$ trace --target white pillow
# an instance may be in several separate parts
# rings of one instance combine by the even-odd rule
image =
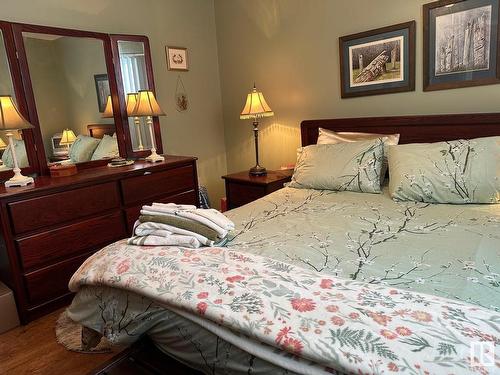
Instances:
[[[98,160],[106,158],[114,158],[120,155],[119,154],[117,139],[108,135],[104,135],[94,152],[92,156],[91,160]]]

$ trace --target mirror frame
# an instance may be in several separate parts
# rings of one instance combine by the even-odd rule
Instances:
[[[115,69],[113,60],[110,35],[102,33],[28,24],[12,23],[12,29],[15,47],[17,54],[27,107],[27,111],[21,113],[27,113],[29,121],[35,126],[35,147],[39,162],[39,169],[42,175],[46,175],[50,174],[46,160],[47,160],[42,137],[30,73],[23,38],[23,32],[57,35],[70,37],[91,38],[102,41],[104,54],[111,94],[115,125],[120,156],[124,157],[127,155],[126,142],[125,143],[126,136],[123,127],[119,96],[118,94]],[[101,160],[90,161],[76,164],[78,169],[84,169],[93,167],[106,165],[110,160],[105,159]]]
[[[15,97],[17,106],[20,112],[26,119],[30,119],[27,103],[25,99],[23,83],[20,69],[18,64],[13,32],[12,23],[4,21],[0,21],[0,29],[2,32],[5,49],[10,72],[10,76],[14,91],[13,96]],[[38,172],[40,168],[35,139],[34,129],[27,129],[22,130],[29,164],[29,166],[21,169],[24,175],[30,175]],[[7,180],[13,176],[13,170],[0,171],[0,180]]]
[[[134,158],[145,158],[150,154],[150,150],[134,151],[130,135],[129,120],[126,110],[126,95],[123,86],[123,80],[121,72],[121,67],[118,42],[121,41],[142,42],[144,45],[144,51],[146,67],[146,72],[149,90],[156,94],[155,89],[154,78],[149,40],[146,36],[115,34],[110,34],[113,58],[115,69],[116,79],[121,111],[122,125],[125,136],[126,152],[127,156]],[[153,119],[153,125],[156,147],[158,153],[162,155],[163,151],[159,118],[156,115]]]

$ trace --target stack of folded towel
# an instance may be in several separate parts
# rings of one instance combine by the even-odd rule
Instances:
[[[141,214],[134,226],[134,236],[128,240],[128,244],[136,245],[155,246],[178,246],[196,248],[203,246],[224,246],[227,241],[227,236],[230,231],[234,229],[234,223],[221,213],[214,209],[199,209],[192,205],[179,205],[172,203],[165,204],[159,203],[154,203],[150,206],[142,206]]]

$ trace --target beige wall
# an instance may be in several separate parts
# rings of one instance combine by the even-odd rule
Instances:
[[[295,161],[295,149],[300,143],[299,125],[302,119],[390,115],[483,112],[500,111],[500,85],[477,87],[426,93],[422,93],[422,5],[432,0],[269,0],[215,0],[216,18],[228,168],[229,172],[243,169],[254,165],[253,141],[250,123],[239,120],[238,115],[242,108],[247,92],[255,81],[275,113],[275,117],[263,120],[261,151],[263,165],[270,168]],[[349,99],[340,99],[338,37],[410,20],[417,20],[416,77],[416,92]]]
[[[109,33],[123,33],[147,35],[150,40],[157,95],[160,104],[167,114],[161,121],[164,149],[167,153],[199,156],[198,166],[200,182],[208,187],[215,204],[223,194],[224,189],[220,176],[226,172],[226,166],[222,116],[213,1],[206,0],[45,0],[2,0],[0,19],[5,20],[97,31]],[[190,71],[186,73],[167,71],[164,50],[165,45],[185,46],[189,49]],[[175,108],[174,96],[178,74],[182,76],[190,101],[190,110],[180,114]]]

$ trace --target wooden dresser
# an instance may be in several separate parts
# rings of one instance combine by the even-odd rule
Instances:
[[[198,204],[198,187],[195,157],[166,156],[165,162],[154,163],[137,162],[131,166],[116,168],[100,167],[81,171],[75,176],[60,178],[40,177],[35,179],[35,184],[26,187],[6,189],[2,183],[0,190],[1,239],[0,244],[0,279],[14,291],[21,322],[26,323],[69,302],[72,296],[67,287],[70,277],[88,256],[106,245],[129,236],[142,205],[157,202],[172,202],[186,204]]]

